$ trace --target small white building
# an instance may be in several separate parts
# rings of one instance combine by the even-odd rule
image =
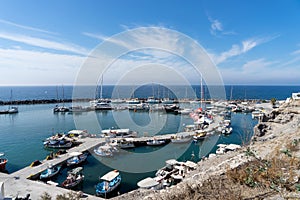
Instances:
[[[292,93],[292,99],[295,100],[300,100],[300,92],[296,93]]]

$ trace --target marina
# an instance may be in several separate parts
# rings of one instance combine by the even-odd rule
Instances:
[[[118,102],[111,104],[113,109],[101,110],[88,109],[84,110],[78,109],[88,107],[91,103],[84,101],[80,102],[80,107],[72,112],[63,112],[53,113],[54,104],[19,105],[19,113],[12,115],[2,115],[1,119],[11,125],[9,133],[18,133],[17,124],[30,124],[32,114],[43,122],[44,126],[28,126],[28,136],[33,145],[29,147],[12,146],[8,148],[0,150],[5,152],[9,160],[6,166],[7,174],[3,174],[5,192],[8,197],[15,197],[17,188],[20,195],[24,196],[29,193],[38,198],[42,193],[33,194],[29,191],[35,191],[37,187],[45,187],[50,191],[55,190],[57,195],[67,191],[63,187],[77,191],[82,191],[84,195],[90,199],[97,198],[95,187],[99,182],[99,177],[115,169],[104,164],[108,162],[121,162],[130,158],[131,154],[149,153],[170,148],[172,152],[162,156],[152,170],[139,174],[130,173],[120,170],[122,181],[116,195],[127,193],[140,187],[137,183],[148,177],[153,179],[146,180],[146,184],[164,188],[168,185],[167,180],[158,179],[154,177],[158,169],[163,167],[165,160],[175,159],[179,162],[197,162],[211,154],[223,152],[217,149],[217,144],[242,144],[245,138],[252,134],[253,127],[257,122],[256,118],[252,119],[251,109],[255,108],[263,112],[269,108],[270,103],[258,103],[252,100],[246,101],[195,101],[188,99],[178,101],[173,107],[184,112],[167,112],[163,103],[149,103],[149,109],[130,109],[126,100],[113,100],[109,102]],[[68,175],[72,164],[78,162],[83,168],[77,186],[73,187],[66,186],[67,177],[74,180]],[[115,114],[119,118],[128,118],[128,114],[131,119],[141,127],[127,126],[119,127],[114,120]],[[58,174],[53,176],[50,180],[40,181],[40,175],[49,171],[52,166],[61,167]],[[182,177],[176,169],[171,177],[173,184],[181,181]],[[102,130],[89,123],[89,119],[95,114]],[[66,153],[56,156],[51,153],[63,148]],[[24,136],[15,136],[15,145],[20,144],[17,140],[24,141]],[[13,156],[12,152],[23,152],[24,158],[20,160],[17,154]],[[157,133],[156,128],[165,117],[164,125]],[[231,106],[247,108],[237,113]],[[74,125],[74,119],[82,121],[84,125]],[[64,103],[65,107],[69,108],[73,106],[69,103]],[[103,155],[103,148],[110,152]],[[151,120],[155,120],[156,124],[152,127]],[[1,142],[6,143],[5,138],[11,137],[7,135]],[[183,153],[176,153],[184,147]],[[23,186],[20,182],[26,183],[26,190]],[[88,157],[85,152],[93,155]],[[205,106],[205,109],[200,109],[200,106]],[[83,162],[79,161],[83,155]],[[13,184],[16,188],[9,188]],[[31,167],[35,162],[37,166]],[[74,130],[78,127],[82,130]],[[73,138],[69,142],[68,137]],[[139,102],[144,101],[139,98]]]

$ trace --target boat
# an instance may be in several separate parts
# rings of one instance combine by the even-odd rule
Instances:
[[[146,101],[146,103],[151,104],[157,104],[161,102],[159,100],[154,98],[155,97],[149,97]]]
[[[61,166],[51,166],[49,167],[44,171],[40,174],[40,179],[51,179],[49,178],[53,177],[58,174],[61,168]]]
[[[199,130],[201,131],[197,131],[195,135],[193,137],[194,141],[204,140],[206,138],[207,132],[205,131]]]
[[[65,162],[67,162],[67,166],[70,166],[79,165],[86,161],[87,157],[88,157],[88,153],[74,152],[70,153],[70,156],[74,156],[70,158]]]
[[[111,146],[107,145],[102,145],[104,146],[99,146],[99,147],[94,149],[94,153],[99,156],[104,157],[112,157],[113,155],[113,150]]]
[[[133,131],[129,129],[104,129],[106,130],[102,130],[101,132],[106,138],[106,136],[114,138],[117,137],[115,138],[124,137],[137,137],[137,132]]]
[[[179,108],[179,106],[175,104],[171,104],[173,105],[165,105],[164,108],[167,114],[168,113],[175,113]]]
[[[91,109],[94,110],[111,110],[114,108],[111,105],[111,101],[109,100],[100,99],[98,100],[95,101],[97,102],[93,101],[92,101],[91,105]]]
[[[191,133],[185,132],[188,133],[188,134],[177,134],[175,137],[171,138],[171,142],[174,143],[187,143],[191,141],[192,137],[189,135]]]
[[[166,144],[166,141],[161,139],[162,140],[152,139],[154,140],[150,140],[145,143],[149,146],[160,146]]]
[[[128,110],[133,111],[148,111],[150,110],[150,106],[148,104],[144,103],[141,103],[137,104],[132,104],[128,106]]]
[[[109,172],[100,178],[101,182],[96,185],[96,194],[97,196],[106,195],[112,192],[118,188],[118,187],[121,183],[121,176],[118,170],[114,170]]]
[[[262,111],[258,109],[257,109],[253,111],[252,114],[252,119],[261,119],[264,115],[263,111]]]
[[[119,141],[119,146],[121,149],[125,149],[134,148],[135,146],[132,140],[131,142],[129,139],[124,140],[126,139]]]
[[[140,104],[140,101],[136,98],[128,100],[125,102],[130,105],[133,105]]]
[[[158,190],[163,188],[163,186],[162,182],[157,182],[159,181],[155,180],[155,178],[148,177],[138,182],[137,184],[140,188],[145,189],[149,189]]]
[[[183,115],[188,115],[194,111],[188,108],[184,108],[186,109],[181,109],[177,110],[177,113]]]
[[[0,166],[0,171],[4,171],[6,169],[6,165],[8,161],[9,160],[5,158],[1,158],[1,157],[5,155],[5,154],[0,152]]]
[[[162,100],[162,104],[173,104],[176,102],[174,100],[167,98],[165,98]]]
[[[69,171],[68,170],[68,174],[66,179],[62,184],[61,183],[62,187],[67,188],[73,188],[80,184],[84,179],[84,175],[82,173],[83,168],[82,167],[78,167],[73,169]]]
[[[53,110],[54,113],[63,112],[61,113],[68,112],[69,112],[70,109],[69,108],[64,106],[59,106],[57,104]]]
[[[9,105],[8,109],[2,110],[0,110],[0,114],[14,114],[19,112],[18,109],[18,107],[14,106],[10,107],[10,105]],[[12,103],[12,89],[11,91],[10,99],[10,103],[11,105]]]
[[[62,139],[58,140],[46,140],[44,143],[44,147],[49,148],[55,148],[59,149],[64,148],[71,148],[73,143],[72,142],[65,139]]]
[[[72,113],[80,113],[89,111],[89,108],[88,107],[76,106],[71,106],[73,107],[69,107],[69,112]]]
[[[9,108],[8,110],[8,114],[11,114],[18,113],[18,107],[12,106],[14,107]]]

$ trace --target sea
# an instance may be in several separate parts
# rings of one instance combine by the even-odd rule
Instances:
[[[57,104],[36,104],[32,105],[18,105],[19,113],[10,115],[0,115],[0,152],[4,152],[7,159],[8,157],[7,172],[11,173],[15,172],[29,165],[36,160],[43,160],[51,152],[43,147],[43,140],[48,137],[56,133],[65,133],[74,129],[78,129],[78,122],[81,121],[80,128],[85,129],[90,133],[99,134],[102,129],[127,128],[138,131],[140,136],[149,135],[175,133],[183,131],[185,125],[193,124],[193,120],[188,116],[177,115],[160,112],[130,112],[126,110],[93,112],[86,112],[79,114],[54,114],[53,109]],[[95,194],[95,186],[99,181],[99,177],[103,175],[109,171],[120,167],[122,178],[122,183],[120,189],[120,193],[125,193],[133,190],[137,188],[137,182],[147,177],[153,177],[156,171],[159,167],[163,167],[166,159],[176,159],[180,161],[185,161],[190,160],[196,162],[210,153],[215,153],[218,144],[222,143],[227,144],[231,143],[244,144],[253,133],[253,128],[257,121],[252,119],[251,114],[231,113],[231,120],[233,132],[230,136],[222,136],[216,135],[208,138],[201,142],[196,143],[192,142],[187,144],[171,144],[161,147],[140,147],[122,154],[118,154],[109,161],[103,162],[100,157],[93,156],[89,156],[87,162],[84,166],[84,171],[85,179],[83,183],[78,189],[90,194]],[[56,86],[18,87],[14,86],[10,87],[0,87],[0,101],[4,101],[56,99],[72,99],[73,86]],[[284,100],[292,95],[291,93],[300,91],[300,86],[225,86],[226,96],[227,99],[245,99],[268,100],[272,98],[279,100]],[[175,91],[168,91],[162,86],[153,87],[152,85],[136,88],[131,95],[137,98],[146,98],[150,96],[157,98],[167,97],[172,98],[176,97]],[[112,86],[103,86],[101,94],[96,90],[95,97],[100,95],[104,98],[110,98],[114,87]],[[64,168],[58,177],[52,181],[60,183],[65,179],[68,168]],[[196,109],[201,106],[199,104],[181,103],[179,107]],[[196,96],[200,97],[200,86],[193,86]],[[191,98],[185,95],[185,87],[179,87],[180,92],[184,97]],[[128,120],[120,125],[117,119]],[[8,105],[0,106],[0,110],[6,109]],[[127,168],[137,169],[136,171],[122,170]],[[97,125],[91,123],[96,116]],[[130,156],[142,154],[135,159]],[[71,106],[71,103],[66,103],[65,106]],[[82,105],[89,105],[85,101]],[[155,169],[150,167],[155,165]],[[118,97],[122,98],[122,94]],[[205,96],[208,97],[206,92]]]

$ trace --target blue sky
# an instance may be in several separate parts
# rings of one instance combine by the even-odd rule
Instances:
[[[178,31],[194,39],[202,46],[219,69],[225,84],[286,85],[299,85],[300,79],[300,1],[254,0],[243,1],[235,0],[222,1],[212,0],[203,1],[199,0],[192,1],[166,0],[162,1],[154,0],[120,0],[116,1],[92,0],[83,1],[75,0],[47,0],[43,1],[27,0],[2,0],[0,8],[0,64],[1,74],[0,85],[69,85],[73,84],[79,70],[87,55],[100,43],[106,38],[119,33],[133,28],[153,26],[164,27]],[[104,82],[113,83],[108,77]],[[198,82],[195,78],[191,78],[191,82]],[[131,60],[127,65],[135,61]]]

